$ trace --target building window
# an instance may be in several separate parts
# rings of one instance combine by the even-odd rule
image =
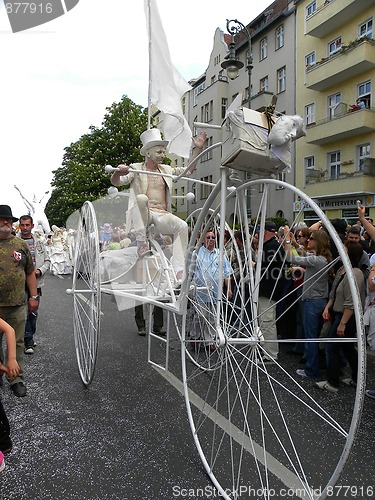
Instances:
[[[219,81],[223,81],[227,82],[228,81],[228,77],[225,75],[224,74],[224,70],[220,70],[218,75],[218,79]]]
[[[373,37],[373,20],[372,18],[359,25],[359,37],[362,37],[366,36],[372,39]]]
[[[315,160],[314,156],[307,156],[309,157],[305,157],[304,160],[305,169],[307,172],[315,169]]]
[[[201,121],[205,123],[212,121],[213,117],[213,101],[209,101],[211,102],[205,104],[201,109]]]
[[[201,199],[207,199],[209,195],[212,190],[212,186],[206,184],[202,184],[200,185],[201,195]],[[207,176],[201,179],[201,181],[205,182],[212,183],[212,175],[208,176]]]
[[[305,65],[306,69],[314,65],[315,65],[316,61],[316,56],[315,51],[314,51],[305,56]]]
[[[285,182],[286,180],[286,174],[285,172],[281,172],[275,175],[277,180]],[[286,188],[283,186],[277,185],[276,188],[276,190],[281,190]]]
[[[315,171],[315,160],[314,156],[309,156],[304,158],[304,163],[305,181],[308,182],[312,180],[315,180],[315,175],[314,177]]]
[[[371,144],[367,143],[362,145],[357,146],[357,159],[358,163],[357,163],[359,171],[363,171],[363,166],[364,160],[366,157],[370,157],[370,145]]]
[[[305,106],[305,124],[308,125],[315,123],[315,103],[310,103]]]
[[[212,150],[211,150],[207,153],[203,154],[201,158],[201,162],[207,161],[211,159],[212,159]],[[213,144],[213,137],[211,136],[207,138],[206,144],[206,148],[207,148]]]
[[[215,83],[216,77],[214,74],[211,78],[211,85],[213,85]]]
[[[328,56],[331,56],[338,52],[341,49],[342,41],[341,37],[337,37],[337,38],[328,43]]]
[[[221,101],[221,119],[225,119],[227,109],[228,105],[228,99],[226,98],[222,98]]]
[[[371,106],[371,80],[358,84],[358,98],[360,98],[365,104],[366,108],[370,108]]]
[[[286,68],[284,65],[284,67],[277,70],[277,92],[280,93],[286,90]]]
[[[277,50],[284,46],[284,26],[282,25],[276,29],[276,47],[275,45],[276,50]]]
[[[190,202],[193,204],[196,204],[196,193],[197,191],[196,186],[196,182],[195,182],[192,184],[191,191],[194,195],[194,199]]]
[[[193,136],[197,135],[198,133],[198,131],[196,127],[194,125],[193,130]],[[198,122],[198,118],[197,114],[194,118],[193,123],[194,123]]]
[[[268,75],[260,80],[260,92],[264,92],[268,91],[269,85]]]
[[[183,205],[185,204],[185,188],[183,185],[181,188],[181,195],[180,204]]]
[[[204,91],[205,87],[205,82],[202,83],[194,88],[193,99],[193,105],[196,106],[197,104],[197,98],[200,93]]]
[[[260,42],[260,61],[264,60],[267,56],[267,38],[263,38]]]
[[[329,170],[328,168],[329,173],[329,177],[332,179],[336,179],[339,177],[340,173],[340,162],[341,164],[340,155],[340,151],[335,151],[337,152],[332,152],[328,154],[328,158],[329,166],[328,164]]]
[[[341,93],[337,93],[330,96],[328,96],[328,117],[329,119],[333,119],[335,115],[335,110],[337,106],[341,101]]]
[[[310,16],[311,15],[315,12],[316,12],[317,6],[316,7],[316,2],[315,0],[308,5],[307,4],[306,11],[306,17]]]

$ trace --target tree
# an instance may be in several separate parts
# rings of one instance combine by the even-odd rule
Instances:
[[[111,185],[109,176],[104,170],[105,165],[110,164],[115,166],[121,163],[127,164],[142,161],[139,150],[141,146],[140,136],[143,131],[147,129],[147,109],[137,105],[124,95],[119,103],[113,103],[106,111],[101,128],[89,126],[90,132],[81,136],[79,140],[64,149],[62,166],[53,172],[52,186],[53,190],[45,210],[47,216],[51,223],[60,226],[65,226],[65,222],[72,213],[80,208],[86,200],[92,201],[107,195],[107,188]]]

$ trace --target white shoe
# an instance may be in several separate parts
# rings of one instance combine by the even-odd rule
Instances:
[[[338,392],[338,388],[335,387],[328,383],[328,381],[323,381],[319,382],[316,382],[314,385],[318,388],[334,394]]]
[[[356,383],[352,378],[345,378],[341,380],[342,383],[348,386],[355,387],[356,387],[357,384]]]
[[[254,361],[256,362],[255,363],[261,366],[264,364],[273,364],[277,363],[277,358],[273,358],[269,356],[264,355]]]

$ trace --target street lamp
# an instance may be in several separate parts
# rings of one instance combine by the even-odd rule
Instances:
[[[248,107],[251,108],[251,76],[253,65],[252,66],[251,41],[251,37],[249,31],[246,26],[236,19],[228,20],[226,27],[231,36],[231,40],[229,46],[229,53],[226,57],[224,62],[220,66],[226,70],[228,77],[233,80],[238,76],[239,70],[245,65],[235,57],[235,44],[234,37],[242,31],[246,34],[248,45],[247,69],[249,82],[248,101]]]
[[[231,36],[231,40],[229,46],[229,53],[226,57],[224,62],[220,66],[226,70],[228,78],[234,79],[238,76],[239,70],[245,65],[236,58],[235,49],[235,35],[239,34],[242,30],[244,32],[247,38],[248,44],[247,69],[248,75],[248,108],[251,109],[251,75],[253,67],[251,39],[251,36],[249,31],[245,25],[236,19],[229,20],[227,19],[226,29]],[[237,171],[231,169],[229,178],[235,186],[242,183]],[[247,191],[247,211],[248,217],[251,217],[251,192],[249,188]]]

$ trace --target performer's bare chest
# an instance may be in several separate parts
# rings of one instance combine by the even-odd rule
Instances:
[[[165,182],[162,176],[149,174],[148,177],[148,191],[164,191],[165,189]]]

